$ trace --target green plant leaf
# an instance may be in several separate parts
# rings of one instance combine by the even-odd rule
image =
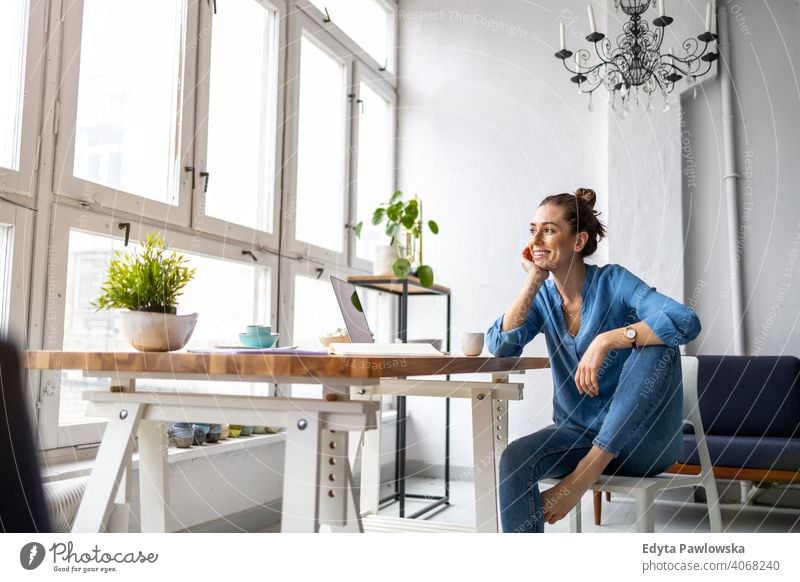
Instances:
[[[384,208],[379,207],[374,210],[371,221],[373,225],[379,225],[383,220],[386,212]]]
[[[114,308],[169,313],[175,313],[178,299],[187,283],[194,277],[196,270],[186,266],[186,258],[174,251],[168,255],[166,243],[159,233],[147,234],[139,252],[134,251],[123,254],[117,251],[109,264],[107,277],[101,288],[102,293],[91,305],[97,310]]]
[[[411,268],[411,264],[407,259],[403,258],[399,258],[392,263],[393,271],[396,277],[403,278],[407,278],[410,272]]]
[[[386,215],[388,220],[396,222],[400,220],[403,210],[403,205],[402,201],[395,203],[390,205],[386,210]]]
[[[359,221],[355,226],[354,229],[354,233],[357,238],[359,238],[360,237],[363,225],[363,221]]]
[[[428,226],[432,233],[434,234],[438,234],[439,232],[439,228],[437,223],[433,220],[429,220],[428,222]]]
[[[419,279],[422,286],[428,288],[432,286],[434,281],[434,275],[433,271],[431,267],[427,265],[420,265],[417,270],[417,276]]]
[[[399,191],[395,191],[390,199],[389,204],[391,205],[401,200],[402,196],[403,196],[402,191],[397,190]]]

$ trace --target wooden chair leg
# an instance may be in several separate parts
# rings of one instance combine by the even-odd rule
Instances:
[[[602,492],[598,491],[593,491],[594,517],[594,522],[596,526],[601,525],[602,501]]]

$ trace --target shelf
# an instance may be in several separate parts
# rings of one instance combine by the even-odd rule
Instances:
[[[423,287],[417,277],[411,276],[405,279],[390,276],[378,275],[361,275],[357,276],[348,276],[347,281],[362,287],[394,294],[399,295],[403,294],[404,283],[407,283],[407,291],[409,295],[450,295],[450,289],[444,286],[435,284],[429,288]]]

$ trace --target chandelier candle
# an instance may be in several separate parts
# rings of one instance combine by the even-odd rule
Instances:
[[[665,8],[666,0],[659,0],[659,16],[662,17],[666,16],[666,12]]]
[[[592,4],[590,2],[587,7],[588,15],[590,23],[590,27],[592,34],[597,32],[596,22]]]
[[[707,0],[706,9],[706,31],[711,33],[712,19],[712,5],[711,0]]]
[[[565,26],[563,22],[561,22],[560,25],[560,50],[563,51],[566,49],[565,30]]]

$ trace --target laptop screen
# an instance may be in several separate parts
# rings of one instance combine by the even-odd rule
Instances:
[[[357,293],[356,287],[352,284],[332,276],[329,277],[331,281],[351,342],[358,343],[373,343],[373,339],[368,324],[362,305]]]

